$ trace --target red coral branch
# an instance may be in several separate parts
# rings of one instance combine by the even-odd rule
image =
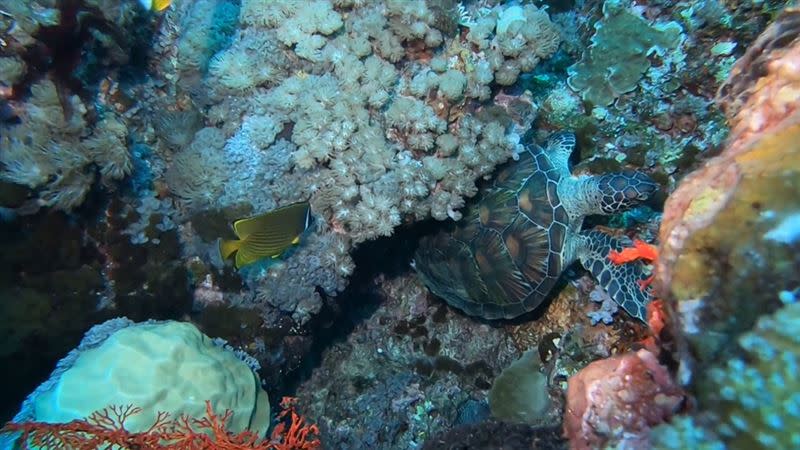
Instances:
[[[65,450],[93,450],[100,448],[171,450],[316,450],[322,445],[317,436],[319,432],[317,425],[308,425],[303,417],[296,412],[296,398],[284,397],[281,403],[282,410],[278,415],[279,422],[269,439],[260,439],[257,434],[247,430],[239,433],[233,433],[227,430],[227,425],[233,414],[229,409],[219,416],[214,412],[210,402],[206,401],[205,416],[198,419],[183,415],[171,420],[168,413],[159,412],[154,423],[145,432],[131,432],[125,428],[125,421],[131,416],[142,412],[141,408],[132,406],[112,406],[93,413],[85,419],[62,423],[24,422],[20,423],[10,422],[0,429],[0,433],[20,433],[18,441],[23,450],[32,446],[44,449]]]
[[[626,248],[619,252],[614,250],[609,253],[608,257],[611,262],[618,265],[639,260],[642,260],[649,263],[656,261],[658,258],[658,249],[654,246],[643,241],[636,239],[634,242],[634,247]]]
[[[657,247],[637,239],[634,243],[633,247],[623,249],[622,251],[610,251],[608,257],[611,262],[618,265],[640,260],[649,264],[654,264],[657,262],[659,255]],[[654,337],[658,337],[665,328],[667,320],[667,314],[665,305],[663,301],[659,299],[655,299],[647,305],[647,321]],[[649,277],[639,281],[640,288],[644,290],[648,288],[654,279],[654,274]],[[656,352],[654,345],[646,345],[646,347]]]
[[[610,261],[617,265],[623,264],[640,260],[646,263],[654,263],[658,258],[658,248],[641,240],[635,239],[633,247],[626,248],[620,251],[611,250],[607,256]],[[655,276],[651,276],[638,282],[641,290],[645,290],[649,287]]]
[[[297,399],[292,397],[283,397],[281,404],[282,411],[278,414],[278,419],[283,421],[275,427],[272,436],[272,445],[274,450],[313,450],[320,447],[321,442],[313,436],[318,435],[320,431],[316,425],[306,425],[303,417],[296,413],[296,408]],[[289,424],[288,431],[284,432],[286,425],[287,416]]]

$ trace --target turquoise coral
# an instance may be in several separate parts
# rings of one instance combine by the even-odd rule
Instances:
[[[729,360],[725,365],[712,368],[697,390],[701,407],[708,411],[695,416],[678,417],[670,423],[654,429],[650,437],[654,449],[692,448],[714,450],[720,449],[785,448],[800,448],[800,372],[800,356],[797,351],[800,346],[800,303],[793,302],[784,306],[774,314],[762,317],[753,329],[739,337],[738,342],[744,353]]]
[[[674,418],[670,423],[654,428],[651,433],[651,439],[653,443],[653,448],[659,450],[681,450],[685,449],[706,450],[726,450],[725,446],[714,433],[692,416],[681,416]]]
[[[783,448],[796,448],[800,447],[800,363],[800,355],[797,350],[800,346],[800,303],[792,303],[784,306],[773,315],[762,317],[752,331],[741,336],[738,341],[745,354],[729,361],[725,367],[712,369],[709,375],[708,387],[704,388],[704,405],[715,405],[724,425],[718,428],[722,438],[729,444],[729,448],[755,448],[760,447]]]

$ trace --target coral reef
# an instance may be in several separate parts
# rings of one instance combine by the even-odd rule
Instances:
[[[541,59],[550,57],[558,48],[561,38],[556,27],[552,24],[547,13],[533,5],[510,5],[496,7],[481,11],[478,18],[462,18],[462,23],[469,27],[469,32],[466,37],[467,41],[486,53],[489,61],[499,61],[495,69],[495,79],[499,85],[513,85],[521,72],[531,72]]]
[[[172,164],[165,174],[165,180],[172,193],[186,203],[188,207],[201,209],[208,206],[221,195],[225,180],[217,175],[231,167],[222,152],[225,142],[225,136],[220,130],[207,126],[196,133],[189,144],[174,155]]]
[[[129,174],[132,168],[128,147],[128,123],[123,110],[106,101],[121,66],[139,63],[152,30],[143,10],[135,3],[119,0],[54,2],[13,0],[3,5],[2,26],[3,57],[0,63],[0,100],[9,102],[15,120],[0,121],[0,179],[32,188],[38,197],[38,205],[70,211],[81,205],[97,179],[104,188],[113,189],[116,181]]]
[[[724,366],[713,368],[699,385],[698,394],[701,407],[712,409],[720,418],[723,425],[715,428],[720,437],[732,448],[791,448],[800,444],[800,422],[798,388],[800,381],[796,368],[800,362],[798,332],[800,321],[800,303],[795,302],[784,306],[772,315],[761,317],[752,331],[740,335],[737,342],[744,352],[741,356],[730,359]]]
[[[786,304],[773,314],[762,316],[753,329],[739,336],[735,355],[724,364],[710,368],[697,383],[699,410],[693,415],[681,416],[653,430],[650,439],[653,448],[664,449],[676,448],[733,449],[764,448],[794,448],[800,440],[797,430],[799,421],[797,388],[798,340],[797,328],[800,321],[800,303],[790,294]]]
[[[112,111],[89,129],[85,116],[87,109],[78,97],[74,95],[66,99],[67,110],[63,108],[55,84],[47,79],[31,86],[31,97],[19,112],[21,124],[0,126],[0,161],[3,165],[0,179],[38,189],[40,205],[70,211],[81,204],[96,179],[91,164],[99,167],[99,181],[106,185],[127,175],[131,170],[131,159],[126,146],[127,129],[123,121]]]
[[[320,292],[336,293],[344,289],[348,278],[354,269],[354,264],[348,252],[348,242],[340,236],[332,233],[309,235],[307,245],[297,249],[287,261],[269,267],[269,272],[266,276],[263,270],[253,270],[246,276],[256,288],[253,301],[241,304],[245,306],[259,306],[263,311],[264,305],[268,305],[283,313],[288,314],[299,324],[304,324],[321,309],[322,303]],[[322,255],[317,254],[318,248],[327,248],[326,253]],[[269,281],[262,281],[265,276]],[[275,319],[267,317],[268,321]]]
[[[665,298],[649,313],[653,336],[642,343],[649,349],[590,364],[584,372],[627,359],[633,360],[643,355],[657,364],[653,351],[676,373],[668,373],[666,365],[649,366],[650,380],[634,383],[638,389],[654,383],[671,391],[654,416],[638,413],[629,416],[604,407],[603,398],[616,399],[629,406],[632,398],[628,393],[592,398],[570,380],[565,428],[575,448],[601,444],[621,446],[665,448],[714,448],[793,447],[792,422],[795,418],[793,401],[785,389],[791,389],[797,348],[794,336],[796,272],[789,268],[798,265],[795,233],[790,225],[797,210],[797,150],[798,134],[796,73],[785,68],[797,66],[797,9],[789,8],[760,37],[734,67],[718,98],[729,117],[733,129],[724,151],[687,176],[667,200],[660,232],[661,243],[658,253],[641,244],[608,258],[622,262],[633,257],[657,258],[655,278],[658,294]],[[697,408],[688,415],[650,430],[678,411],[682,393],[676,382],[684,385]],[[622,424],[628,417],[645,422]],[[595,408],[604,414],[582,414]],[[764,316],[778,309],[774,316]]]
[[[488,119],[481,120],[467,99],[488,100],[490,85],[500,71],[510,71],[504,53],[473,51],[444,28],[447,13],[420,2],[387,2],[385,8],[356,4],[344,15],[327,1],[319,1],[314,8],[293,8],[292,3],[244,1],[240,13],[241,25],[229,47],[212,58],[207,85],[211,91],[211,112],[234,101],[229,96],[248,97],[238,109],[246,116],[241,128],[248,134],[250,148],[269,148],[276,135],[288,134],[295,147],[290,155],[293,165],[309,180],[301,195],[310,196],[315,210],[333,229],[346,234],[354,244],[388,234],[405,219],[458,217],[457,209],[475,192],[474,181],[515,153],[515,131]],[[556,50],[559,40],[545,13],[530,5],[524,14],[503,27],[500,39],[521,39],[519,48],[507,55],[519,55],[528,45],[537,48],[536,60],[523,63],[527,71]],[[496,16],[505,14],[499,6],[487,19],[494,31]],[[528,19],[536,26],[523,28],[539,34],[522,36],[522,26]],[[278,53],[260,65],[253,61]],[[260,73],[248,73],[256,66]],[[375,214],[382,209],[389,214]]]
[[[4,249],[0,273],[0,363],[13,368],[0,394],[9,404],[38,381],[91,324],[116,316],[194,321],[203,333],[227,338],[213,342],[255,369],[273,400],[296,389],[299,406],[319,423],[320,441],[288,402],[273,435],[261,448],[451,448],[565,448],[564,429],[576,448],[602,446],[673,448],[797,447],[797,311],[800,153],[797,8],[778,16],[782,1],[564,1],[342,0],[202,0],[174,3],[158,14],[131,0],[9,0],[0,7],[0,236]],[[410,251],[397,252],[397,241],[410,248],[438,222],[462,220],[462,209],[497,166],[519,156],[521,144],[573,129],[579,145],[575,175],[634,169],[646,172],[668,192],[681,185],[666,203],[655,281],[661,300],[648,312],[650,330],[617,314],[607,294],[580,268],[567,268],[544,308],[511,322],[485,323],[464,316],[425,292],[407,268]],[[314,222],[289,254],[236,271],[219,258],[216,239],[229,237],[229,222],[298,201],[311,201]],[[657,241],[660,204],[658,198],[621,216],[587,218],[587,225],[648,242]],[[133,430],[91,428],[93,418],[114,417],[86,409],[73,416],[78,422],[15,429],[30,433],[79,433],[136,440]],[[223,438],[233,438],[225,427],[240,420],[211,407],[190,412]],[[720,83],[718,102],[732,127],[726,150],[718,155],[729,129],[712,101]],[[204,433],[186,429],[195,446],[211,446]],[[569,403],[564,425],[557,427],[567,391]],[[765,24],[777,16],[776,24],[750,46]],[[390,269],[375,260],[396,261]]]
[[[656,429],[651,438],[656,449],[690,445],[706,448],[792,448],[800,439],[792,430],[797,429],[796,396],[791,393],[796,382],[797,346],[796,338],[797,318],[796,290],[800,282],[793,267],[798,265],[797,227],[792,224],[799,212],[798,167],[800,127],[798,112],[798,77],[795,68],[800,62],[800,31],[796,25],[800,10],[788,7],[735,64],[727,82],[720,88],[718,100],[732,124],[731,136],[724,151],[686,178],[667,202],[661,232],[661,252],[655,277],[666,299],[668,332],[676,338],[671,357],[679,363],[678,377],[696,396],[698,409],[692,415]]]
[[[179,11],[175,26],[186,30],[191,29],[191,33],[180,33],[175,51],[175,59],[174,64],[179,70],[179,82],[182,87],[189,88],[199,85],[202,75],[208,70],[213,56],[231,42],[231,37],[237,27],[240,9],[235,1],[200,0],[186,4],[185,8]]]
[[[525,425],[491,421],[486,421],[476,424],[462,425],[436,435],[430,438],[421,449],[425,450],[488,449],[522,450],[527,449],[552,450],[566,449],[566,443],[560,430],[556,428],[537,428]]]
[[[517,154],[521,135],[536,117],[536,108],[522,95],[499,92],[496,86],[514,84],[520,72],[530,70],[557,50],[561,38],[545,11],[532,6],[492,6],[469,33],[458,33],[453,9],[435,2],[388,1],[382,4],[320,1],[310,4],[245,0],[238,9],[223,0],[177,5],[166,13],[156,46],[164,95],[150,104],[164,112],[149,120],[155,133],[146,130],[144,139],[153,149],[153,193],[174,197],[176,207],[169,220],[180,227],[185,258],[199,258],[213,274],[225,269],[211,246],[225,232],[222,220],[212,227],[223,231],[198,237],[195,232],[209,229],[208,219],[238,220],[231,212],[249,204],[248,214],[262,212],[296,201],[310,200],[317,225],[285,263],[263,265],[242,273],[246,286],[235,290],[221,289],[223,303],[255,309],[272,325],[285,313],[303,326],[323,307],[320,294],[335,296],[346,284],[354,265],[348,253],[359,243],[391,235],[398,226],[432,217],[438,220],[459,219],[465,200],[476,193],[475,181],[490,174],[494,167]],[[162,203],[136,198],[134,209],[158,217]],[[146,242],[139,224],[127,232],[139,242]],[[236,24],[230,23],[234,10],[239,16]],[[178,42],[177,53],[168,43]],[[202,26],[213,19],[214,27]]]

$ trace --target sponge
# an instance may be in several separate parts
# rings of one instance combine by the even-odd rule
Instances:
[[[270,423],[270,410],[267,395],[261,387],[255,373],[232,352],[218,346],[192,324],[173,321],[135,324],[114,332],[100,345],[81,351],[71,366],[46,390],[38,394],[33,401],[34,420],[52,423],[63,423],[89,416],[92,412],[114,405],[134,405],[143,409],[140,413],[129,417],[125,423],[126,429],[133,432],[145,431],[155,422],[158,412],[163,411],[174,417],[184,414],[191,417],[203,417],[205,413],[205,401],[209,400],[215,411],[220,413],[228,409],[234,413],[227,426],[231,432],[252,431],[261,436],[265,435]]]

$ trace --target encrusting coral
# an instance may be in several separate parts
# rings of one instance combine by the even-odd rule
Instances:
[[[596,31],[591,44],[584,52],[581,60],[569,68],[568,85],[574,90],[581,93],[582,98],[597,106],[604,107],[610,105],[617,97],[636,88],[639,81],[651,64],[648,58],[651,53],[663,53],[674,49],[680,44],[682,29],[677,22],[651,25],[644,19],[629,10],[625,3],[617,0],[607,0],[603,5],[603,19],[595,24]]]

